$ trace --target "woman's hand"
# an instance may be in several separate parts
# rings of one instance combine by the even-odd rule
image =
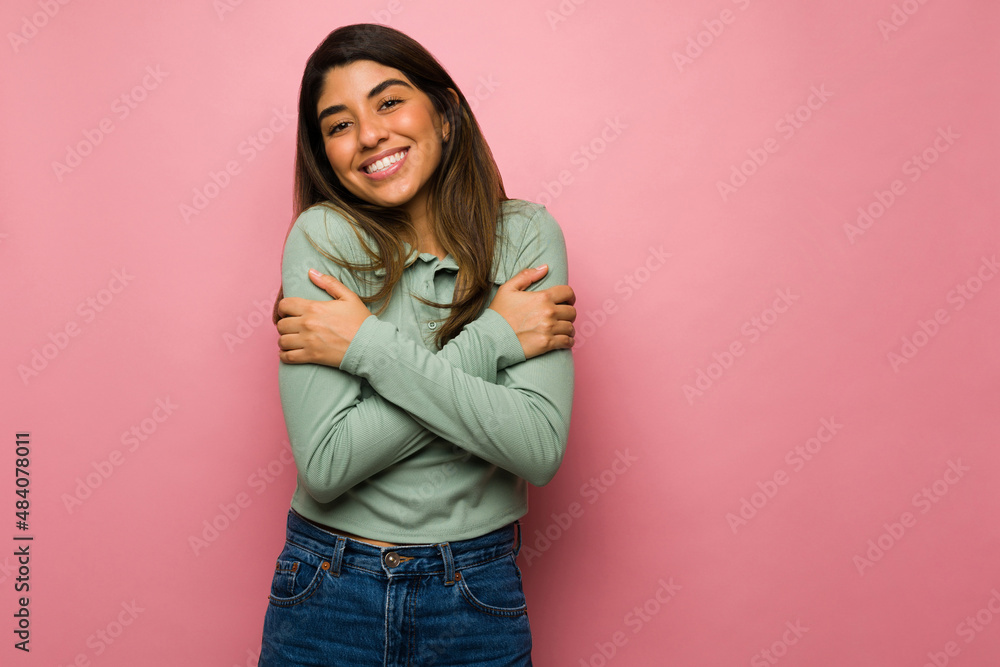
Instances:
[[[314,284],[325,290],[334,299],[330,301],[318,301],[295,297],[282,298],[278,303],[277,313],[280,318],[275,324],[279,333],[279,357],[282,362],[293,364],[315,363],[339,368],[347,349],[364,320],[372,314],[359,297],[334,277],[309,270],[309,275]]]
[[[489,307],[502,315],[516,332],[527,360],[552,350],[571,348],[574,343],[575,329],[572,322],[576,319],[575,294],[569,285],[554,286],[540,291],[524,291],[526,287],[540,279],[548,272],[548,265],[538,268],[530,268],[522,271],[500,286]]]

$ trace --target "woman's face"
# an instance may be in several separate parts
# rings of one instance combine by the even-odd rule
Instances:
[[[401,71],[369,60],[359,61],[329,69],[316,108],[327,157],[335,174],[345,188],[367,202],[386,207],[403,207],[412,215],[423,216],[426,210],[428,183],[441,161],[443,131],[447,137],[449,126],[435,109],[429,96],[415,87]]]

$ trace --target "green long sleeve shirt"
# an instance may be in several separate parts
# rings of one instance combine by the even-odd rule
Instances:
[[[281,402],[298,474],[291,507],[304,516],[340,530],[375,539],[400,543],[430,543],[471,538],[501,527],[527,512],[527,482],[541,486],[551,481],[564,456],[570,423],[574,375],[571,350],[553,350],[527,361],[514,331],[501,315],[488,307],[438,352],[432,342],[438,319],[448,314],[408,296],[415,293],[438,303],[452,300],[458,266],[450,254],[443,259],[404,244],[409,262],[382,315],[367,317],[352,340],[339,368],[315,364],[281,364],[278,372]],[[326,301],[332,297],[312,283],[307,274],[309,267],[333,276],[358,295],[374,294],[375,288],[355,279],[354,275],[317,252],[304,234],[330,253],[351,262],[368,262],[351,225],[341,214],[318,204],[299,215],[283,247],[282,278],[284,296]],[[521,200],[507,200],[498,239],[491,299],[498,287],[522,269],[548,264],[548,273],[526,289],[537,290],[568,283],[568,265],[562,229],[544,206]],[[361,232],[371,248],[375,241]]]

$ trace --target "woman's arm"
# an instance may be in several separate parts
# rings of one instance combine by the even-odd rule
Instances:
[[[362,398],[362,379],[332,367],[314,364],[291,365],[282,363],[279,369],[280,395],[289,439],[300,477],[308,493],[321,503],[330,502],[355,485],[411,455],[437,439],[438,435],[428,430],[406,411],[377,394]]]
[[[410,413],[416,421],[448,441],[539,486],[551,480],[561,462],[568,437],[573,391],[574,370],[571,350],[558,349],[514,365],[498,374],[498,385],[469,374],[401,334],[395,326],[372,315],[362,322],[344,355],[340,369],[366,379],[379,395]],[[538,208],[528,225],[515,265],[515,269],[547,263],[550,269],[544,278],[527,289],[537,290],[569,281],[564,237],[559,225],[544,207]]]
[[[307,491],[320,502],[329,502],[356,484],[419,450],[439,437],[412,418],[408,412],[377,394],[362,398],[362,379],[330,366],[282,363],[279,368],[279,387],[288,434],[301,478]],[[326,210],[317,207],[304,212],[295,223],[286,241],[282,265],[283,292],[286,296],[328,301],[330,297],[307,277],[308,269],[314,267],[331,275],[356,292],[358,287],[350,273],[323,256],[310,244],[304,232],[321,244],[329,229],[332,243],[345,248],[353,239],[353,232],[339,224],[326,225]],[[497,369],[524,360],[524,353],[514,331],[499,313],[487,308],[478,319],[470,323],[434,356],[490,383],[496,382]]]
[[[463,326],[481,331],[478,338],[451,338],[439,354],[475,375],[483,377],[490,369],[476,370],[485,364],[482,342],[490,343],[494,349],[487,350],[490,368],[500,369],[573,343],[575,311],[575,294],[567,284],[527,295],[525,288],[545,274],[548,267],[524,269],[500,286],[487,311],[480,314],[476,320]],[[274,321],[279,333],[280,358],[284,363],[298,364],[313,363],[339,368],[345,352],[364,319],[373,314],[359,296],[333,276],[310,269],[310,279],[333,299],[321,300],[290,296],[278,300]],[[506,320],[514,337],[501,325]],[[483,335],[494,332],[484,340]]]

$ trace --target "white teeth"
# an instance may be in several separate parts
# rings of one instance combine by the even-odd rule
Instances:
[[[371,174],[385,169],[401,159],[405,152],[406,151],[400,151],[400,152],[379,160],[365,168],[366,173]]]

